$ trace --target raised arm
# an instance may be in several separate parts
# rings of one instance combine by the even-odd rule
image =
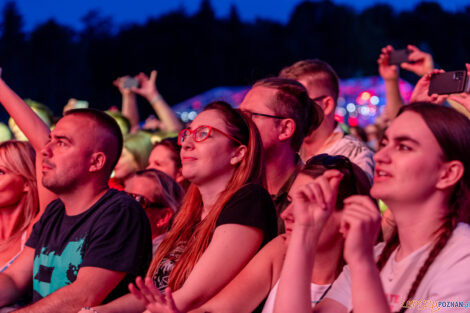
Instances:
[[[43,147],[44,147],[48,140],[50,131],[49,128],[37,115],[14,91],[10,89],[4,81],[0,77],[0,101],[11,117],[14,119],[18,126],[28,139],[38,154]]]
[[[434,64],[432,55],[423,51],[419,50],[416,46],[412,45],[407,45],[407,49],[411,51],[411,52],[408,58],[411,62],[406,62],[401,64],[401,68],[412,72],[419,76],[423,76],[431,72],[434,68]]]
[[[125,77],[120,77],[116,79],[113,83],[119,90],[122,96],[122,107],[121,111],[124,116],[128,118],[131,124],[131,128],[133,128],[139,124],[139,115],[137,106],[135,93],[130,90],[132,89],[124,87],[124,81],[130,76],[123,76]]]
[[[393,120],[396,116],[401,107],[405,104],[401,96],[399,88],[399,70],[397,66],[389,64],[390,54],[393,50],[392,46],[389,45],[381,49],[382,50],[378,60],[378,68],[380,76],[383,78],[385,84],[386,98],[386,102],[385,109],[382,115],[383,118],[388,121]]]
[[[306,313],[312,311],[312,307],[310,289],[316,249],[319,236],[325,224],[335,207],[338,186],[343,174],[336,170],[329,170],[319,177],[313,182],[302,187],[294,195],[292,204],[294,212],[294,225],[284,265],[281,273],[279,287],[275,302],[274,312],[287,312]]]
[[[57,197],[57,196],[43,187],[41,181],[42,177],[42,173],[41,169],[42,165],[42,158],[41,151],[49,139],[50,129],[29,106],[12,90],[8,86],[0,77],[0,101],[9,114],[14,119],[18,126],[28,139],[36,152],[36,175],[40,208],[40,212],[36,217],[35,221],[37,221],[48,204]],[[0,76],[1,74],[1,67],[0,69]]]
[[[143,72],[136,76],[136,78],[139,82],[140,88],[132,88],[131,90],[147,99],[147,100],[152,106],[155,111],[162,122],[164,126],[166,131],[172,131],[177,132],[182,129],[182,124],[158,91],[156,85],[157,71],[153,70],[148,78]]]

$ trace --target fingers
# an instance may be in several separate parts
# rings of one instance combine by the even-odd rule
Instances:
[[[155,83],[157,76],[157,72],[156,70],[152,70],[151,75],[150,73],[150,78],[149,80],[154,83]]]
[[[170,289],[169,287],[165,289],[165,294],[166,302],[170,309],[176,312],[178,311],[178,310],[174,301],[172,294],[171,287]]]

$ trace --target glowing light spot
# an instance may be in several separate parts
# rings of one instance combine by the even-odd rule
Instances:
[[[348,103],[346,107],[347,111],[349,112],[353,112],[357,109],[356,108],[355,104],[351,102],[352,103]]]
[[[336,110],[336,114],[340,116],[345,116],[347,112],[346,109],[342,108],[343,107],[338,107]]]
[[[371,98],[371,94],[369,92],[365,91],[366,92],[362,92],[360,95],[360,97],[363,101],[367,101]]]
[[[197,116],[197,112],[193,111],[191,111],[188,115],[188,119],[191,120],[195,120],[193,119]]]
[[[378,105],[380,101],[379,97],[375,96],[372,96],[370,99],[370,103],[374,105]]]

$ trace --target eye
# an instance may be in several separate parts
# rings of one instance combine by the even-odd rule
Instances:
[[[2,169],[0,169],[0,175],[4,175],[7,173]]]
[[[398,144],[398,150],[403,151],[410,151],[412,150],[411,147],[408,146],[404,144]]]
[[[380,141],[378,147],[379,150],[387,145],[387,140],[384,139]]]

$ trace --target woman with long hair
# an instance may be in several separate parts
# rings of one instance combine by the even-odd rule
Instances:
[[[323,301],[314,308],[315,312],[348,312],[353,308],[355,313],[370,312],[403,312],[409,309],[422,309],[427,307],[435,311],[451,302],[466,301],[470,284],[470,226],[460,220],[468,221],[468,209],[470,178],[470,135],[470,121],[464,116],[450,108],[424,103],[415,103],[403,108],[398,116],[386,131],[379,150],[375,156],[376,166],[371,195],[384,201],[393,214],[397,225],[396,235],[387,242],[373,247],[380,227],[380,217],[372,200],[359,196],[353,196],[345,199],[341,227],[345,239],[344,254],[347,265]],[[332,209],[320,201],[322,193],[319,186],[311,204],[295,211],[296,221],[281,278],[275,312],[312,312],[312,306],[307,296],[308,283],[304,276],[315,262],[318,234],[323,225],[324,217],[329,215]],[[457,303],[452,312],[463,312],[465,308]]]
[[[35,153],[30,143],[13,140],[0,143],[0,254],[0,272],[4,271],[16,258],[21,252],[32,228],[33,222],[39,211],[39,204],[35,168]]]
[[[228,283],[239,272],[261,247],[276,235],[276,219],[274,207],[267,191],[259,185],[263,179],[262,151],[261,140],[255,126],[239,112],[223,102],[215,102],[208,105],[194,120],[189,127],[179,133],[178,142],[182,147],[181,154],[183,176],[191,182],[180,210],[170,230],[161,244],[149,268],[147,280],[152,281],[162,292],[167,286],[174,290],[175,306],[186,311],[195,308],[206,302]],[[145,308],[145,299],[138,299],[129,295],[104,306],[93,308],[96,312],[142,312]],[[138,287],[143,287],[142,279],[137,279]]]
[[[295,195],[308,185],[315,181],[333,179],[335,184],[333,188],[338,199],[335,211],[329,218],[320,240],[315,272],[311,276],[310,290],[312,302],[317,302],[322,299],[340,272],[344,264],[342,253],[344,241],[339,230],[343,199],[354,194],[369,194],[370,185],[368,177],[359,167],[352,163],[345,157],[322,154],[311,158],[299,173],[289,192],[288,197],[292,203],[281,213],[287,233],[278,236],[266,245],[226,287],[208,302],[192,312],[251,312],[257,308],[262,309],[259,305],[267,297],[262,313],[272,313],[280,275],[294,222],[293,209],[296,199]],[[172,302],[160,301],[156,289],[149,285],[147,289],[149,298],[156,295],[155,300],[146,307],[151,312],[162,312],[163,308],[172,312],[172,308],[167,306]],[[174,312],[178,312],[175,308]]]

